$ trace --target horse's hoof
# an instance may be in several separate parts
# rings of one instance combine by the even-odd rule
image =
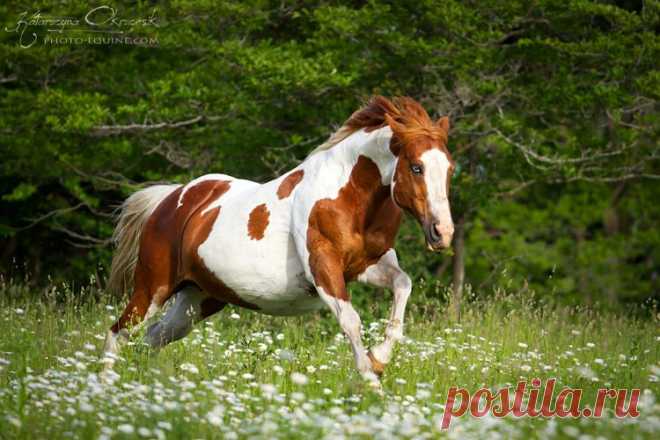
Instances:
[[[379,377],[381,377],[383,373],[385,368],[385,364],[377,360],[371,351],[369,350],[367,354],[371,362],[373,372]]]

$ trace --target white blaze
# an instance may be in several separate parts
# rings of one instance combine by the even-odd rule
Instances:
[[[431,217],[429,220],[437,225],[438,232],[442,235],[443,241],[449,239],[453,234],[454,228],[450,210],[450,206],[447,191],[447,176],[451,165],[446,154],[437,148],[433,148],[423,153],[420,158],[424,166],[424,177],[427,190],[427,200],[429,212]]]

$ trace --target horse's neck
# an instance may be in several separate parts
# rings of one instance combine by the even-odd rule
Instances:
[[[361,130],[349,136],[329,151],[328,160],[340,162],[346,167],[353,166],[357,163],[360,156],[364,156],[374,163],[377,167],[380,175],[382,185],[387,186],[391,184],[394,171],[396,164],[396,158],[390,150],[389,146],[392,134],[390,127],[384,127],[379,129],[368,132]]]
[[[336,146],[345,150],[339,154],[348,164],[352,165],[349,179],[351,188],[359,188],[354,194],[358,199],[352,199],[353,203],[360,205],[360,209],[355,209],[356,216],[355,221],[362,222],[365,228],[374,222],[393,222],[390,227],[384,228],[396,234],[400,218],[400,211],[393,199],[391,189],[393,173],[396,167],[397,159],[390,149],[390,143],[392,134],[389,126],[371,132],[359,131],[345,140],[345,145]]]
[[[396,165],[396,158],[390,150],[391,130],[387,127],[369,132],[362,130],[351,135],[330,149],[309,158],[310,162],[307,166],[311,174],[322,180],[311,184],[323,189],[315,196],[333,198],[338,197],[342,189],[347,188],[355,193],[351,203],[359,205],[365,209],[355,210],[369,216],[381,211],[382,207],[393,205],[391,195],[392,176]],[[371,221],[365,217],[364,221]]]

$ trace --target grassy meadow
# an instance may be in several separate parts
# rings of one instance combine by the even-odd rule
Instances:
[[[122,305],[93,299],[81,300],[64,286],[39,294],[5,281],[0,288],[0,438],[79,438],[102,439],[145,438],[439,438],[656,438],[660,430],[659,378],[660,372],[660,334],[656,311],[642,308],[626,315],[580,308],[569,308],[538,301],[529,294],[497,292],[484,299],[469,299],[459,325],[448,322],[445,303],[435,299],[414,300],[424,293],[415,289],[407,315],[406,334],[383,378],[384,396],[373,393],[354,370],[352,354],[334,319],[327,312],[296,318],[273,318],[230,307],[195,328],[188,337],[154,354],[137,337],[123,352],[112,385],[99,382],[100,353],[106,331]],[[473,392],[482,386],[496,390],[530,378],[557,378],[557,388],[567,386],[584,389],[583,403],[592,404],[598,388],[641,388],[638,418],[615,418],[611,404],[601,418],[475,418],[468,415],[453,419],[450,430],[439,430],[449,386],[462,386]],[[382,338],[389,296],[362,302],[364,339],[370,345]]]

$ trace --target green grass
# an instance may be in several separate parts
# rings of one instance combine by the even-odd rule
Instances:
[[[466,304],[460,325],[449,323],[442,303],[423,300],[420,291],[407,312],[406,341],[399,345],[383,379],[384,397],[371,392],[354,370],[352,355],[333,318],[325,313],[296,318],[274,318],[239,309],[228,309],[195,328],[187,338],[153,354],[137,339],[123,351],[116,370],[120,378],[111,387],[98,382],[100,348],[106,331],[121,305],[99,301],[79,301],[66,289],[53,289],[41,299],[14,284],[0,286],[0,438],[213,438],[393,437],[437,438],[443,436],[463,438],[514,437],[569,438],[583,435],[634,438],[655,438],[660,430],[660,406],[657,402],[660,334],[655,319],[538,303],[527,296],[499,294]],[[440,432],[439,427],[449,386],[462,386],[473,392],[482,387],[496,389],[532,378],[556,378],[559,385],[584,389],[583,402],[593,403],[598,387],[643,389],[639,418],[616,419],[609,408],[603,418],[557,419],[532,418],[476,419],[468,415],[453,420],[451,430]],[[366,343],[374,344],[383,334],[384,322],[369,317],[387,315],[376,306],[366,311],[363,323]],[[294,371],[306,375],[308,384],[295,384],[290,378]]]

